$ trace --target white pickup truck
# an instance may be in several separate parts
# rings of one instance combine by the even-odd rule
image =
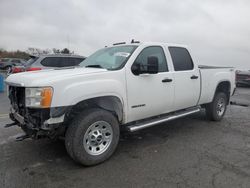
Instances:
[[[110,47],[106,47],[96,52],[81,63],[79,67],[37,71],[26,73],[20,73],[9,76],[6,81],[8,85],[8,95],[11,102],[10,118],[15,122],[6,126],[16,125],[20,126],[26,134],[18,139],[21,140],[28,137],[33,138],[47,137],[51,138],[64,137],[67,151],[74,160],[84,165],[93,165],[103,162],[111,156],[118,145],[120,130],[124,128],[132,132],[198,112],[204,107],[209,120],[218,121],[222,119],[235,88],[235,72],[233,68],[227,67],[198,66],[192,59],[189,52],[185,46],[162,43],[144,43],[132,42],[127,44],[120,43]]]

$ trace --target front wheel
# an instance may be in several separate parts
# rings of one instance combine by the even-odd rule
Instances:
[[[68,127],[65,138],[65,145],[67,150],[69,154],[75,161],[87,166],[95,165],[105,161],[113,154],[118,144],[120,132],[119,128],[119,124],[116,117],[111,113],[105,110],[96,108],[87,110],[77,116]]]
[[[216,121],[220,121],[224,116],[227,108],[227,104],[228,98],[225,93],[221,92],[217,92],[212,102],[206,105],[206,114],[209,120]]]

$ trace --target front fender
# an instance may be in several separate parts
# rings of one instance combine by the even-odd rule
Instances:
[[[66,106],[71,106],[77,104],[78,102],[97,97],[108,96],[114,96],[119,98],[123,103],[126,107],[125,100],[126,102],[126,96],[125,85],[119,81],[117,80],[105,79],[101,79],[103,80],[91,80],[80,82],[75,82],[64,87],[62,89],[56,88],[54,93],[51,107]]]

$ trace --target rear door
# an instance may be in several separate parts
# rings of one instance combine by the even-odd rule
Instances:
[[[169,49],[173,64],[174,68],[175,91],[174,107],[176,111],[177,110],[178,110],[194,106],[196,106],[198,102],[200,94],[200,76],[198,67],[195,67],[193,63],[192,59],[187,49],[186,48],[178,47],[169,47]]]

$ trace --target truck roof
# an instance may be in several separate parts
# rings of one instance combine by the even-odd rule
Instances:
[[[172,43],[156,42],[139,42],[131,43],[119,42],[121,43],[116,43],[112,45],[115,46],[123,46],[132,45],[136,46],[145,45],[153,46],[158,45],[170,46],[175,47],[180,47],[187,48],[187,45],[179,44]],[[107,46],[110,47],[112,46]]]
[[[70,57],[83,58],[87,58],[85,57],[80,55],[70,54],[42,54],[38,55],[30,55],[31,58],[38,57]]]

